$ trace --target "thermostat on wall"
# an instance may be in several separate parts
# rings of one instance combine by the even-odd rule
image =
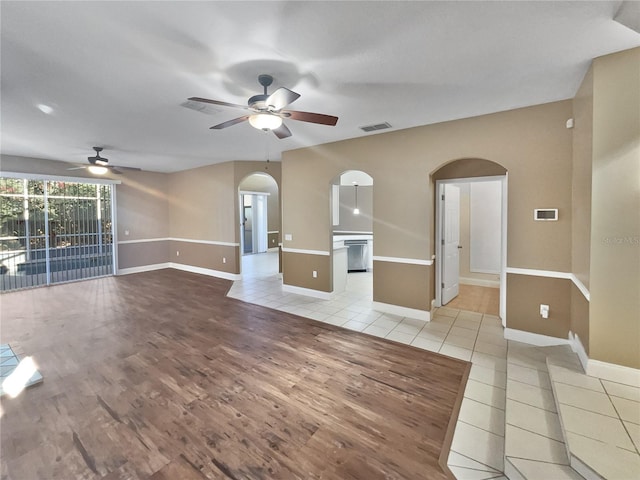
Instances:
[[[539,221],[558,221],[558,209],[534,209],[534,220]]]

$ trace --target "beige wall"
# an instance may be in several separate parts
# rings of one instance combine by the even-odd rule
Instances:
[[[593,359],[640,369],[640,120],[640,47],[593,60],[593,137],[590,292],[589,352]]]
[[[166,238],[170,236],[169,226],[168,175],[163,173],[147,172],[128,172],[119,176],[122,183],[116,187],[117,205],[118,240],[123,241],[146,239]]]
[[[163,173],[147,172],[127,172],[121,179],[122,183],[116,187],[118,242],[154,239],[164,239],[159,241],[135,243],[118,243],[118,268],[122,269],[152,265],[163,264],[169,262],[169,221],[168,198],[168,175]]]
[[[193,267],[206,269],[233,274],[238,273],[237,268],[240,262],[239,255],[239,249],[234,246],[220,245],[173,240],[169,242],[170,262]]]
[[[282,252],[282,258],[283,284],[324,292],[332,292],[332,272],[327,261],[330,257],[329,256],[308,254],[293,252]],[[313,271],[317,271],[317,277],[313,278]]]
[[[238,234],[235,227],[239,224],[239,218],[234,207],[237,203],[237,191],[234,187],[234,170],[232,162],[228,162],[169,174],[169,186],[170,236],[174,238],[232,243],[237,242]]]
[[[589,354],[589,343],[590,339],[589,330],[589,302],[582,292],[578,288],[575,284],[572,283],[571,288],[571,315],[570,330],[576,335],[577,335],[586,353]]]
[[[329,251],[331,230],[329,204],[331,180],[345,170],[363,170],[374,178],[374,255],[423,260],[430,260],[434,250],[434,190],[430,175],[444,165],[460,158],[481,158],[495,162],[508,170],[508,266],[514,267],[571,272],[571,184],[572,134],[565,126],[566,120],[572,116],[572,101],[563,101],[483,116],[375,135],[283,153],[282,166],[283,234],[292,233],[292,240],[282,243],[285,248]],[[533,222],[533,208],[558,208],[561,214],[559,222]],[[393,280],[382,282],[374,279],[374,301],[390,297],[385,290],[392,288]],[[526,289],[511,291],[515,298],[527,294]],[[531,314],[539,316],[537,307]],[[326,257],[327,269],[331,260]]]
[[[169,262],[170,242],[168,239],[150,242],[128,243],[118,245],[118,269],[138,268],[161,265],[165,264]]]
[[[431,299],[428,294],[431,289],[432,267],[430,266],[381,261],[374,261],[374,292],[378,292],[375,300],[386,304],[399,305],[408,308],[426,311],[430,310]]]
[[[572,284],[571,280],[565,279],[515,274],[507,274],[507,327],[519,330],[567,339],[569,329],[571,304],[571,292]],[[539,304],[545,304],[550,306],[550,314],[548,319],[542,319],[539,314]]]

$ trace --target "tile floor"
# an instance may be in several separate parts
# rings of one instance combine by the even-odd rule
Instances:
[[[0,347],[0,397],[5,395],[3,384],[4,380],[11,375],[18,366],[20,362],[19,358],[23,356],[19,347],[13,346],[13,347],[8,344],[2,344]],[[26,383],[24,387],[35,385],[43,381],[42,375],[37,370]]]
[[[628,478],[617,475],[620,471],[640,472],[635,463],[640,442],[640,389],[585,376],[577,377],[568,373],[580,370],[579,362],[568,346],[541,347],[505,340],[500,318],[491,315],[443,307],[432,312],[432,321],[427,323],[373,310],[371,273],[349,273],[346,290],[331,301],[282,292],[282,275],[277,273],[277,252],[243,257],[243,279],[234,283],[228,295],[235,298],[428,350],[471,361],[472,366],[457,424],[448,461],[451,470],[459,480],[582,479],[570,466],[565,439],[587,456],[600,455],[599,467],[614,474],[603,478]],[[566,436],[563,436],[558,409],[566,423],[575,420],[575,427],[565,425]],[[553,383],[547,367],[547,358],[555,366]],[[558,408],[553,393],[554,388],[562,394]],[[610,427],[614,420],[618,423],[604,434],[599,428]],[[595,423],[583,422],[587,415]],[[612,444],[602,443],[606,437]]]
[[[578,471],[586,464],[604,478],[640,478],[640,387],[626,385],[584,375],[581,370],[570,365],[560,364],[551,359],[547,362],[550,379],[572,463]]]

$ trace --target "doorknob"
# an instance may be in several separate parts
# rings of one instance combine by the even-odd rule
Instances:
[[[458,249],[462,249],[463,247],[460,245],[457,246]]]

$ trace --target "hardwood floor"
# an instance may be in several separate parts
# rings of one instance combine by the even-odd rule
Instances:
[[[27,355],[32,355],[44,377],[44,384],[28,389],[15,399],[2,398],[0,477],[4,480],[57,479],[148,480],[229,479],[447,479],[438,461],[444,444],[447,450],[470,363],[225,297],[232,282],[173,270],[163,270],[4,294],[1,298],[2,343],[18,342]]]
[[[459,295],[446,305],[448,307],[463,310],[483,313],[498,316],[499,314],[499,288],[459,284]]]

